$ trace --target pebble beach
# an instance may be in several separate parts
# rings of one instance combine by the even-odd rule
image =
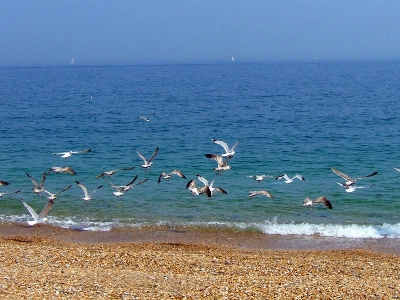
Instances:
[[[348,245],[327,243],[319,238],[302,243],[297,240],[238,233],[184,232],[169,229],[157,230],[133,230],[114,232],[82,232],[50,226],[27,227],[15,225],[0,225],[0,295],[2,299],[367,299],[400,299],[400,254],[396,251],[395,241],[379,248],[379,242]]]

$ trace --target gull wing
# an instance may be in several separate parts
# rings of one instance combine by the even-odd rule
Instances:
[[[209,186],[208,180],[198,174],[196,174],[196,175],[200,182],[201,181],[205,186]]]
[[[219,155],[215,154],[205,154],[206,157],[210,159],[214,159],[217,163],[219,167],[220,166],[224,164],[223,157]],[[228,160],[227,158],[226,163]]]
[[[81,187],[85,195],[85,197],[88,197],[89,196],[87,190],[87,188],[81,183],[77,181],[75,181],[77,185]]]
[[[320,203],[324,204],[327,208],[332,209],[332,205],[330,201],[325,197],[324,196],[320,196],[322,197],[318,197],[315,201],[314,199],[313,203]]]
[[[275,198],[270,192],[269,192],[265,190],[260,190],[262,191],[258,191],[258,194],[264,195],[270,198],[276,199]]]
[[[149,164],[148,163],[145,157],[137,150],[136,149],[135,147],[134,149],[137,153],[139,157],[143,160],[145,164]]]
[[[160,183],[163,176],[167,176],[168,174],[164,172],[163,172],[159,175],[158,182],[159,183]]]
[[[400,169],[395,167],[391,167],[394,169],[400,172]]]
[[[196,185],[195,180],[191,180],[187,183],[186,188],[187,189],[191,189],[196,188]]]
[[[33,184],[37,187],[39,187],[39,185],[27,172],[26,174],[31,180]],[[45,181],[43,179],[42,177],[42,181]],[[45,175],[44,176],[45,178]]]
[[[111,186],[112,187],[116,189],[120,188],[119,187],[115,185],[110,181],[107,179],[103,177],[102,178],[108,182]]]
[[[78,151],[80,152],[74,152],[77,153],[82,153],[80,154],[91,152],[92,150],[92,148],[89,148],[89,149]]]
[[[100,185],[100,186],[96,188],[96,189],[91,192],[89,196],[90,196],[98,190],[104,186],[102,185]]]
[[[227,192],[223,189],[219,187],[216,187],[215,190],[221,192],[219,193],[227,194]]]
[[[142,181],[134,185],[139,185],[144,183],[148,181],[147,177],[146,179],[145,179]]]
[[[159,149],[159,147],[157,147],[154,152],[152,156],[149,160],[148,163],[150,163],[156,155],[158,153]]]
[[[186,178],[186,177],[181,171],[174,169],[176,170],[174,170],[169,174],[174,174],[179,176],[181,178]]]
[[[29,212],[34,219],[34,220],[38,220],[39,216],[38,215],[33,208],[30,207],[27,203],[22,200],[24,199],[21,199],[21,201],[22,203]]]
[[[282,174],[278,176],[277,175],[276,180],[278,180],[282,178],[284,178],[286,180],[290,180],[290,179],[287,174]]]
[[[347,181],[355,181],[353,180],[355,179],[351,178],[345,174],[336,169],[332,167],[330,167],[334,173],[341,177]]]
[[[40,220],[44,218],[52,208],[52,207],[54,203],[53,199],[52,201],[51,199],[44,207],[40,213],[37,220]]]
[[[232,146],[230,150],[233,151],[234,151],[234,150],[239,143],[239,141],[238,141],[233,145],[235,146]]]
[[[0,185],[3,186],[7,186],[11,183],[9,183],[5,181],[0,180]]]
[[[136,180],[138,176],[137,174],[128,184],[125,185],[127,186],[132,185]]]
[[[378,173],[378,171],[376,171],[366,176],[360,177],[357,179],[365,178],[377,175]]]
[[[213,142],[223,147],[226,153],[229,153],[230,152],[230,148],[228,147],[227,143],[224,143],[226,142],[220,140],[212,139]]]
[[[57,195],[69,189],[69,187],[70,189],[72,185],[70,185],[68,186],[62,190],[56,193],[55,195]]]

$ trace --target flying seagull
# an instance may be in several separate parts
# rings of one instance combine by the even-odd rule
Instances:
[[[332,167],[330,167],[334,173],[346,180],[346,182],[342,185],[346,185],[348,186],[352,185],[359,179],[370,177],[375,175],[378,174],[378,171],[376,171],[366,176],[356,177],[357,178],[352,178],[343,173]]]
[[[392,167],[393,169],[400,172],[400,169],[395,167]]]
[[[151,121],[150,120],[148,117],[143,116],[139,116],[139,118],[147,122]],[[155,115],[155,113],[151,114],[154,115]]]
[[[148,160],[138,151],[134,148],[134,149],[137,153],[140,158],[144,161],[144,164],[140,165],[142,168],[146,169],[150,168],[153,163],[152,161],[158,152],[159,148],[157,147],[154,152],[150,159]]]
[[[8,192],[0,193],[0,198],[4,196],[4,195],[11,194],[16,194],[20,192],[22,190],[18,190],[13,192]]]
[[[210,199],[212,196],[209,186],[204,186],[200,188],[196,186],[196,184],[195,180],[191,180],[187,183],[186,188],[190,191],[192,196],[196,196],[202,194],[206,194]]]
[[[81,187],[84,193],[84,197],[82,197],[80,198],[84,201],[88,201],[91,200],[91,195],[97,191],[99,189],[103,187],[103,185],[101,185],[94,190],[89,194],[86,187],[81,183],[77,181],[75,181],[77,185]]]
[[[11,183],[5,181],[0,180],[0,186],[7,186]]]
[[[147,181],[149,179],[146,179],[136,184],[134,184],[134,183],[138,177],[138,175],[137,175],[127,184],[122,186],[118,186],[114,184],[110,181],[104,177],[101,177],[105,180],[115,189],[115,192],[112,193],[117,197],[117,199],[127,192],[135,186],[143,183]]]
[[[44,189],[43,192],[47,193],[49,196],[46,198],[50,201],[53,201],[58,197],[56,196],[63,192],[69,189],[72,185],[70,185],[68,186],[62,190],[58,192],[53,194],[48,191]]]
[[[219,176],[221,172],[228,170],[232,168],[228,165],[228,162],[230,159],[229,155],[224,161],[222,156],[215,154],[205,154],[206,157],[210,159],[213,159],[217,162],[218,166],[217,167],[213,169]]]
[[[327,208],[332,209],[332,206],[330,202],[326,197],[322,196],[319,197],[314,200],[310,199],[308,196],[304,199],[303,204],[303,206],[307,207],[311,207],[311,210],[314,204],[318,204],[320,203],[324,204]]]
[[[197,178],[205,185],[203,186],[208,186],[208,187],[210,191],[212,196],[214,196],[217,191],[224,194],[227,194],[227,192],[223,189],[219,187],[213,187],[213,186],[215,179],[210,183],[209,184],[208,180],[198,174],[196,174]]]
[[[49,200],[42,210],[39,215],[35,212],[36,211],[21,199],[21,201],[22,203],[29,212],[34,219],[32,222],[32,220],[28,221],[29,226],[30,225],[33,225],[39,223],[41,223],[47,221],[47,220],[46,216],[51,209],[54,203],[54,201],[53,200]]]
[[[372,187],[376,185],[374,184],[370,186],[356,186],[353,182],[353,184],[348,185],[345,183],[336,183],[339,185],[343,187],[344,187],[346,192],[351,193],[355,191],[356,191],[356,189]]]
[[[304,177],[299,174],[296,174],[293,178],[289,178],[287,174],[284,174],[277,176],[276,179],[277,180],[284,178],[285,179],[285,183],[289,183],[288,184],[293,182],[295,178],[299,179],[300,180],[305,181]]]
[[[34,193],[39,195],[40,194],[44,191],[44,183],[47,173],[48,172],[44,172],[42,176],[42,178],[40,184],[38,184],[27,172],[26,174],[31,180],[34,186],[32,189]]]
[[[248,196],[251,198],[255,197],[257,195],[264,195],[270,198],[275,199],[275,197],[269,192],[265,190],[262,190],[258,191],[250,191]]]
[[[104,176],[113,176],[117,171],[122,170],[131,170],[135,168],[136,167],[126,167],[128,168],[123,168],[107,171],[104,172],[96,176],[96,178],[100,178]]]
[[[186,178],[186,177],[181,171],[174,169],[176,170],[171,171],[170,173],[162,172],[159,177],[158,179],[158,183],[162,182],[161,181],[161,179],[168,180],[173,176],[171,175],[175,175],[174,174],[180,177],[181,178]]]
[[[253,178],[258,182],[260,182],[267,177],[273,178],[274,176],[262,174],[263,175],[250,175],[246,177]]]
[[[213,142],[223,147],[225,151],[225,153],[221,155],[224,157],[227,157],[232,158],[235,153],[235,149],[236,147],[239,143],[239,141],[237,141],[230,149],[226,142],[220,140],[212,139]]]
[[[51,167],[48,171],[48,173],[53,172],[57,174],[60,173],[67,173],[72,175],[76,175],[76,173],[72,168],[68,167],[60,167],[55,166]]]
[[[57,153],[52,153],[53,155],[57,155],[62,157],[63,158],[67,159],[68,158],[74,154],[81,154],[91,152],[92,150],[90,147],[89,149],[78,151],[69,151]]]

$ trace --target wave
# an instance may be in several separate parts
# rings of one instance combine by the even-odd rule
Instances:
[[[138,222],[131,219],[105,220],[77,219],[66,217],[49,217],[48,224],[74,230],[101,231],[110,231],[117,228],[134,228],[138,229],[143,228],[166,228],[189,229],[194,230],[198,229],[213,230],[231,230],[247,232],[260,232],[269,235],[287,235],[306,236],[317,235],[325,237],[356,238],[370,238],[374,239],[385,238],[400,238],[400,223],[392,224],[337,224],[329,223],[325,224],[305,223],[278,223],[276,218],[272,220],[259,223],[231,222],[183,222],[159,221],[155,223],[145,222]],[[11,216],[0,215],[0,222],[25,223],[29,217],[25,215]]]

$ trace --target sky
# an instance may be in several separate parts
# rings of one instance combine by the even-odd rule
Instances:
[[[78,0],[0,0],[0,66],[62,66],[71,64],[71,58],[78,66],[99,65],[210,63],[232,62],[232,55],[235,62],[276,62],[355,61],[400,61],[400,1],[396,0],[292,0],[263,0],[246,0],[240,1],[228,0]]]

